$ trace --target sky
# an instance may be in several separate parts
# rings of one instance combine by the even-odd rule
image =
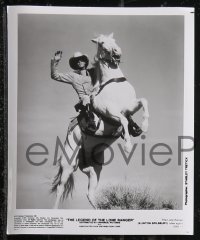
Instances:
[[[124,162],[117,143],[123,143],[121,138],[112,146],[115,152],[115,159],[108,165],[103,167],[99,186],[122,182],[138,187],[148,186],[155,193],[166,200],[173,200],[181,209],[182,205],[182,166],[178,166],[178,155],[177,151],[178,137],[183,131],[183,92],[184,70],[184,20],[182,16],[110,16],[62,15],[25,14],[19,15],[18,22],[18,147],[17,170],[17,208],[52,208],[56,196],[49,194],[51,178],[56,174],[57,170],[53,163],[56,139],[57,135],[64,142],[69,122],[76,114],[73,106],[77,103],[78,98],[74,90],[70,85],[53,81],[50,77],[50,60],[58,49],[63,51],[63,58],[59,65],[59,71],[64,72],[71,70],[68,63],[69,58],[77,51],[88,54],[92,61],[97,50],[95,44],[90,40],[99,34],[108,34],[113,32],[117,43],[122,48],[122,60],[120,67],[125,76],[134,87],[138,98],[145,97],[149,102],[150,122],[145,141],[140,138],[132,138],[132,143],[138,143],[136,150],[128,165]],[[73,199],[69,199],[63,203],[62,207],[78,209],[91,208],[86,198],[87,184],[87,177],[78,170],[75,174],[75,191]],[[168,165],[162,167],[153,164],[149,156],[150,148],[159,142],[168,144],[173,151],[172,160]],[[26,150],[32,143],[43,143],[47,148],[49,153],[47,162],[41,166],[33,166],[26,160]],[[146,164],[142,167],[141,160],[141,143],[145,144]],[[141,124],[142,110],[134,115],[135,122]],[[166,161],[166,156],[160,156],[156,161],[161,162]],[[105,157],[109,157],[109,151],[105,151]],[[41,161],[38,155],[34,161]]]

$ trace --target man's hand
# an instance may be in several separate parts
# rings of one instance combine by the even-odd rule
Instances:
[[[57,51],[54,56],[53,60],[57,62],[59,62],[61,60],[62,56],[62,51]]]
[[[62,57],[62,51],[57,51],[54,55],[54,56],[51,60],[50,66],[51,68],[51,78],[57,81],[60,81],[60,76],[58,72],[57,71],[57,66]]]
[[[93,88],[92,93],[92,95],[95,95],[99,90],[100,86],[99,81],[97,81]]]

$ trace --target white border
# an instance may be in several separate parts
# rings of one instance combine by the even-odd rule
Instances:
[[[185,24],[184,75],[184,136],[194,136],[194,14],[190,13],[195,11],[193,8],[90,8],[72,7],[68,8],[62,7],[55,7],[17,6],[8,7],[8,170],[8,221],[7,234],[77,234],[96,235],[100,234],[107,235],[164,235],[175,235],[193,235],[193,229],[193,162],[194,156],[193,151],[182,155],[189,158],[189,178],[188,182],[189,188],[188,206],[184,206],[183,210],[164,211],[159,210],[155,211],[125,211],[119,210],[115,211],[85,210],[74,211],[72,210],[32,210],[28,209],[16,210],[16,195],[17,143],[17,81],[18,71],[17,67],[18,45],[18,14],[44,14],[99,15],[181,15],[185,17]],[[177,229],[170,226],[152,226],[144,225],[140,226],[134,223],[123,224],[120,228],[78,228],[76,224],[68,222],[64,229],[24,229],[15,231],[13,227],[13,217],[17,214],[36,214],[39,216],[50,216],[77,217],[84,217],[89,215],[91,218],[102,217],[117,218],[124,215],[124,211],[127,218],[137,218],[137,221],[146,221],[150,220],[161,221],[162,218],[171,218],[184,219],[183,227]],[[184,147],[190,147],[186,143]]]

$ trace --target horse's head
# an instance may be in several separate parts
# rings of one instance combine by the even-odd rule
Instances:
[[[115,64],[119,64],[122,52],[121,53],[121,48],[117,45],[114,38],[113,37],[113,33],[109,35],[104,35],[102,34],[97,37],[98,38],[92,39],[92,42],[96,43],[98,47],[97,56],[98,59],[103,60],[107,62],[110,62]]]

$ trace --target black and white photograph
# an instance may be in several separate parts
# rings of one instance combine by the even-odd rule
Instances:
[[[193,16],[190,9],[167,10],[161,13],[156,9],[153,11],[128,9],[121,11],[115,9],[65,8],[32,8],[22,8],[9,7],[8,12],[8,27],[17,18],[16,28],[9,29],[8,41],[9,77],[9,121],[10,146],[15,143],[14,151],[9,151],[10,182],[9,203],[17,210],[8,216],[14,226],[9,229],[30,233],[33,229],[28,229],[20,215],[25,214],[29,224],[28,215],[43,214],[48,211],[48,215],[64,214],[65,218],[56,222],[58,228],[63,224],[72,224],[77,221],[75,230],[64,230],[66,234],[76,231],[85,232],[89,227],[98,234],[103,230],[118,234],[132,224],[137,234],[141,233],[141,227],[146,227],[148,235],[154,230],[157,234],[170,231],[174,234],[192,234],[192,222],[187,225],[186,214],[189,220],[193,213],[193,126],[192,117],[188,118],[193,112],[193,65],[192,59],[193,36],[188,40],[187,34],[192,34]],[[37,231],[49,231],[42,224]],[[17,34],[11,40],[11,31]],[[80,219],[76,220],[80,213]]]

